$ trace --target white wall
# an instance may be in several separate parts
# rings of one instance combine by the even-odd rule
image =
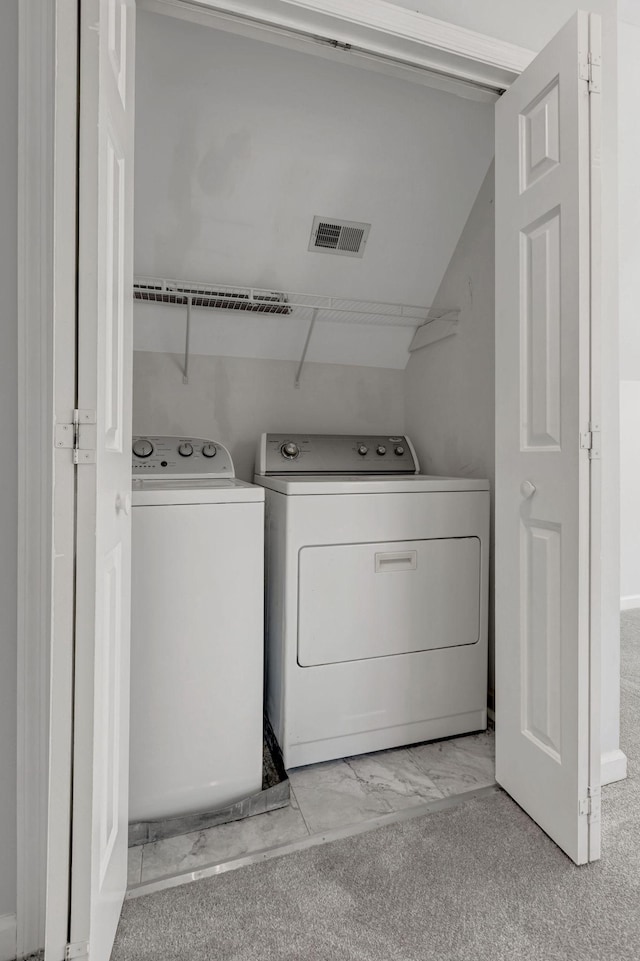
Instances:
[[[183,384],[179,355],[136,351],[134,355],[134,398],[133,433],[189,433],[218,440],[230,448],[238,476],[246,480],[252,480],[256,444],[261,431],[358,432],[404,432],[403,370],[309,363],[303,370],[300,387],[294,388],[295,362],[221,357],[195,356],[192,361],[188,386]]]
[[[640,403],[640,378],[621,382],[621,574],[620,592],[621,594],[621,609],[640,608]]]
[[[405,373],[406,429],[416,447],[422,470],[430,473],[489,478],[493,490],[495,474],[494,334],[495,316],[494,251],[494,168],[491,164],[434,301],[436,305],[448,303],[462,308],[457,334],[412,354]],[[493,577],[491,573],[490,602],[490,689],[493,690]],[[493,569],[493,543],[490,562]]]
[[[619,126],[620,242],[620,375],[621,379],[620,406],[621,428],[621,604],[623,608],[640,607],[640,499],[638,495],[640,472],[640,232],[640,125],[632,120]],[[621,8],[619,39],[619,100],[621,115],[636,119],[640,114],[640,3],[627,1]]]
[[[0,644],[0,959],[11,958],[15,953],[16,868],[16,694],[17,488],[17,322],[17,118],[18,74],[18,0],[5,0],[0,6],[0,63],[3,67],[0,85],[0,269],[0,393],[2,404],[0,420],[0,448],[4,453],[0,461]]]
[[[542,0],[387,0],[387,2],[482,33],[489,35],[534,51],[540,50],[548,41],[567,21],[578,8],[597,13],[612,13],[615,9],[615,0]]]
[[[640,117],[640,3],[638,3],[638,24],[621,21],[619,35],[619,100],[621,116],[630,117],[629,121],[619,124],[619,168],[620,212],[619,226],[620,248],[620,377],[622,381],[640,380],[640,125],[634,119]]]
[[[294,310],[290,316],[267,315],[256,313],[192,308],[190,325],[190,354],[300,361],[312,318],[311,310]],[[337,363],[350,365],[404,369],[409,357],[408,348],[414,334],[415,326],[392,326],[376,323],[350,323],[327,321],[321,311],[314,328],[307,355],[307,360],[319,363]],[[186,307],[137,302],[134,306],[134,345],[136,350],[185,354]]]
[[[364,299],[430,305],[493,154],[493,104],[473,102],[405,81],[158,15],[140,13],[137,26],[135,273]],[[288,359],[299,355],[307,325],[234,313],[231,320],[199,312],[193,343],[194,353]],[[385,367],[405,365],[411,330],[395,332],[357,325],[331,328],[320,323],[310,346],[309,360]],[[315,214],[373,224],[363,260],[307,251]],[[136,348],[176,352],[182,347],[183,312],[136,305]]]

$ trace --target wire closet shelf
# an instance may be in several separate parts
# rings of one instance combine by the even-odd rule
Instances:
[[[297,387],[313,330],[316,322],[362,324],[416,328],[443,318],[457,319],[459,311],[418,305],[360,300],[325,295],[251,287],[235,286],[140,276],[134,279],[133,293],[135,301],[181,306],[186,308],[184,383],[188,382],[189,351],[191,310],[195,308],[289,316],[292,320],[310,325],[296,376]]]

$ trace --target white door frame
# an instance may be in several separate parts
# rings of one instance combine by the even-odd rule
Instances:
[[[75,402],[75,197],[77,74],[75,53],[77,4],[74,0],[19,0],[18,271],[18,381],[19,385],[18,500],[17,855],[17,913],[16,954],[18,958],[39,951],[45,943],[45,914],[60,921],[46,932],[62,958],[67,938],[65,884],[52,893],[57,903],[45,905],[46,871],[51,858],[57,865],[68,863],[71,779],[49,784],[49,758],[70,766],[72,729],[74,470],[67,452],[54,450],[54,419],[69,421]],[[56,608],[56,632],[51,622],[51,605]],[[54,510],[61,522],[53,529]]]
[[[75,189],[70,172],[75,146],[76,59],[68,46],[77,8],[75,0],[55,0],[55,6],[38,0],[20,0],[19,152],[20,166],[18,239],[20,362],[18,662],[18,958],[44,944],[46,856],[61,859],[67,837],[63,824],[68,805],[67,787],[58,780],[52,787],[48,839],[46,822],[49,797],[47,762],[51,749],[71,766],[70,730],[71,714],[73,631],[65,605],[65,586],[60,582],[61,624],[51,624],[54,386],[59,417],[64,406],[60,392],[70,394],[70,371],[61,354],[54,356],[51,332],[54,321],[62,343],[65,330],[74,329],[75,265]],[[207,23],[297,49],[344,60],[473,97],[470,81],[490,92],[506,88],[533,57],[533,52],[378,0],[201,0],[197,10],[185,0],[139,0],[140,8],[188,19],[206,18]],[[65,885],[61,885],[57,927],[47,944],[47,961],[61,961],[65,926],[61,919]],[[73,533],[73,519],[68,517],[67,542]],[[67,603],[74,585],[66,584]],[[56,490],[56,496],[68,497],[68,491]],[[56,696],[49,705],[50,687]]]
[[[19,5],[18,250],[18,550],[17,769],[17,957],[42,945],[44,913],[43,908],[47,810],[47,735],[49,616],[49,573],[51,513],[50,499],[51,477],[52,365],[49,329],[53,308],[52,271],[52,197],[50,181],[52,146],[53,11],[50,5],[28,0]]]

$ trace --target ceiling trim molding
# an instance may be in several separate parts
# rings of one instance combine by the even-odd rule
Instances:
[[[494,38],[395,6],[383,0],[139,0],[139,9],[149,12],[164,14],[352,64],[375,69],[474,99],[494,101],[498,93],[507,88],[535,56],[532,52]]]
[[[281,0],[287,5],[330,15],[354,25],[372,28],[386,34],[415,42],[518,74],[531,62],[536,53],[520,47],[474,31],[380,0]]]

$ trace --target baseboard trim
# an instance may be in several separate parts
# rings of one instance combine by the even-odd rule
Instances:
[[[627,756],[619,749],[603,753],[601,761],[601,784],[604,785],[625,779],[627,776]]]
[[[628,595],[620,598],[620,609],[623,611],[633,609],[640,608],[640,595]]]
[[[16,958],[17,944],[17,920],[14,914],[0,916],[0,961],[12,961]]]

